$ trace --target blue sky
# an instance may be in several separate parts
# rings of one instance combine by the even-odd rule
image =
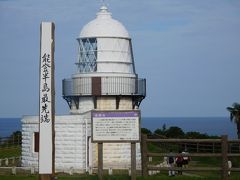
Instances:
[[[229,116],[225,108],[235,102],[240,102],[240,23],[240,0],[203,0],[199,1],[187,0],[117,0],[107,0],[106,2],[114,18],[122,22],[130,33],[133,43],[133,48],[137,72],[139,76],[147,79],[147,97],[141,104],[142,116],[178,117],[204,116]],[[29,0],[0,0],[0,109],[0,117],[20,117],[24,115],[33,115],[38,113],[38,81],[40,45],[40,21],[53,21],[56,26],[56,33],[55,37],[56,45],[55,57],[56,69],[56,114],[67,114],[69,110],[67,104],[61,97],[61,80],[69,77],[76,72],[75,63],[77,59],[77,38],[84,24],[95,18],[96,13],[101,5],[100,1],[94,0],[43,0],[39,1]]]

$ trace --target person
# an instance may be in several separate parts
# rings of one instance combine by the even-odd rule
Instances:
[[[186,150],[182,152],[183,161],[182,162],[182,166],[185,168],[187,168],[190,160],[190,157],[188,156],[189,152],[188,154],[187,150]]]
[[[228,161],[228,165],[229,171],[228,170],[228,175],[229,177],[231,173],[230,169],[232,168],[232,163],[229,159]]]
[[[182,168],[183,162],[183,158],[181,153],[183,152],[180,150],[179,149],[179,153],[176,158],[176,163],[178,168]],[[182,175],[182,171],[180,170],[178,170],[178,174],[181,175]]]
[[[168,157],[169,174],[169,176],[175,176],[175,171],[173,170],[174,164],[174,157],[171,149]]]

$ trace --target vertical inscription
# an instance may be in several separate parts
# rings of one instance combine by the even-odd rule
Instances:
[[[51,59],[50,61],[51,55],[48,53],[44,52],[43,56],[41,58],[41,84],[40,103],[40,115],[41,113],[40,119],[40,123],[50,123],[51,117],[50,119],[51,105],[51,81],[50,77],[51,73]]]

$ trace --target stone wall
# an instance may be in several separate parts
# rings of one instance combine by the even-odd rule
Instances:
[[[67,116],[56,116],[55,121],[55,134],[56,132],[55,141],[55,163],[56,171],[64,171],[69,169],[73,169],[78,172],[82,172],[86,167],[86,123],[87,122],[89,130],[90,126],[90,118],[86,119],[84,115],[71,115]],[[38,153],[34,152],[34,132],[39,132],[38,120],[38,116],[24,116],[22,120],[22,166],[33,166],[38,169]]]
[[[120,101],[119,102],[119,110],[131,110],[132,108],[132,98],[130,97],[121,97]]]
[[[56,132],[55,141],[55,159],[56,169],[61,169],[59,170],[72,168],[74,169],[81,170],[85,169],[86,157],[86,135],[85,137],[86,132],[86,121],[80,116],[69,116],[68,118],[64,119],[58,120],[55,125],[55,134]],[[87,123],[90,123],[89,119],[88,121],[87,119]]]
[[[116,110],[116,97],[98,97],[97,100],[97,110]]]
[[[34,150],[34,132],[38,132],[39,130],[39,128],[37,122],[38,121],[37,117],[35,118],[29,117],[31,116],[27,116],[23,118],[22,123],[22,165],[25,166],[29,166],[38,167],[38,153],[35,153]],[[28,122],[27,123],[23,123],[23,121],[24,119],[24,122]]]

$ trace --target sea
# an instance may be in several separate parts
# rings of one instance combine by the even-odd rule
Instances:
[[[185,133],[191,131],[196,131],[201,133],[205,133],[209,135],[228,135],[229,139],[235,139],[237,138],[237,134],[236,125],[230,121],[229,117],[142,117],[141,120],[141,127],[146,128],[152,131],[153,133],[156,129],[160,128],[160,130],[163,126],[165,124],[167,128],[174,126],[180,127]],[[14,131],[21,131],[21,118],[0,118],[0,137],[7,137],[11,135]]]

